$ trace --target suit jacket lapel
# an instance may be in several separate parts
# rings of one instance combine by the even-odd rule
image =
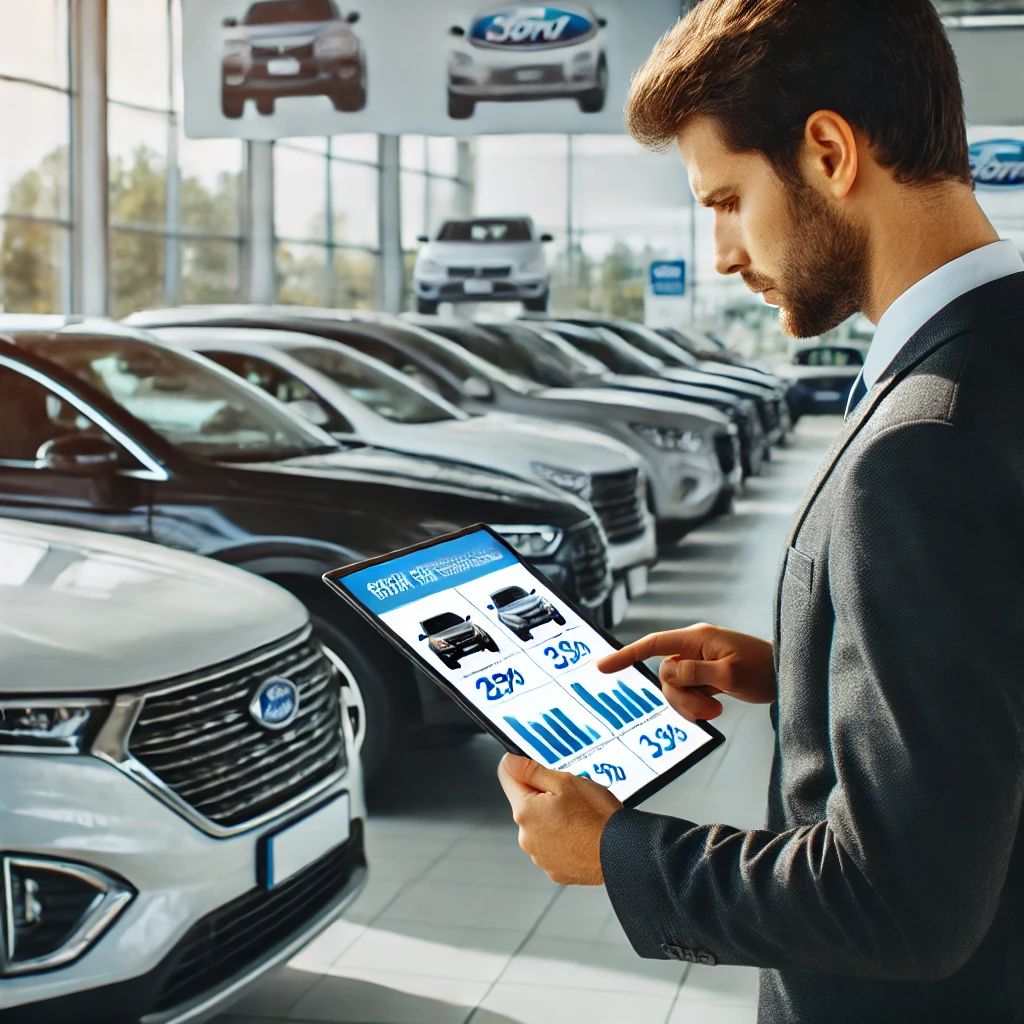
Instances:
[[[838,460],[888,391],[934,350],[966,332],[1001,319],[1024,315],[1024,273],[1017,273],[982,286],[954,300],[920,328],[903,347],[875,385],[870,389],[849,418],[826,454],[794,518],[779,564],[775,592],[774,637],[777,664],[780,628],[781,584],[789,549],[793,545],[810,508]]]

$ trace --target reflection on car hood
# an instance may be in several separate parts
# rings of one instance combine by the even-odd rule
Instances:
[[[509,242],[435,242],[426,245],[422,251],[422,258],[435,260],[444,264],[482,266],[513,263],[517,264],[533,259],[541,248],[539,241]]]
[[[461,641],[468,639],[476,634],[476,629],[471,622],[465,622],[450,627],[438,633],[432,634],[432,639],[443,639],[450,642]]]
[[[287,592],[244,571],[193,555],[115,536],[0,519],[0,650],[5,695],[74,693],[84,695],[136,688],[202,670],[295,632],[308,620],[304,608]]]
[[[521,617],[527,616],[533,613],[546,610],[546,603],[539,595],[526,595],[499,609],[499,614]]]
[[[705,421],[725,425],[730,422],[725,415],[707,406],[682,399],[664,397],[658,394],[645,394],[639,399],[636,393],[611,389],[587,388],[571,389],[549,389],[542,392],[538,397],[544,400],[575,403],[588,406],[594,411],[607,416],[617,409],[621,409],[623,418],[629,415],[635,415],[639,422],[661,422],[672,419],[678,424],[680,416],[688,416]]]

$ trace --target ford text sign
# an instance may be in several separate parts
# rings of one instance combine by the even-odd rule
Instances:
[[[658,296],[685,296],[686,264],[682,259],[672,261],[655,261],[650,264],[650,276],[651,294]]]
[[[479,45],[518,47],[536,47],[565,45],[578,42],[595,33],[598,27],[597,18],[587,13],[546,6],[513,6],[479,17],[474,21],[470,33],[470,40]]]
[[[1024,140],[1001,139],[975,143],[969,147],[970,161],[973,180],[978,186],[1001,188],[1024,188]]]

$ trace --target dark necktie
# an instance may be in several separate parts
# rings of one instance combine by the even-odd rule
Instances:
[[[859,403],[867,393],[867,388],[865,384],[862,370],[851,389],[844,419],[848,419],[854,411]]]

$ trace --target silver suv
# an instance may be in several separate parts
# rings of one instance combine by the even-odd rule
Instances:
[[[419,313],[435,313],[440,302],[521,301],[528,311],[546,311],[549,298],[549,276],[542,244],[553,240],[549,234],[537,235],[532,219],[525,217],[488,217],[445,221],[433,242],[426,236],[420,236],[421,248],[414,268],[414,286]]]

